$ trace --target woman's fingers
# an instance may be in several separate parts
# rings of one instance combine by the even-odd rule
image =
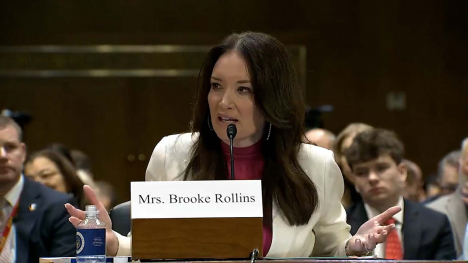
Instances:
[[[75,228],[83,221],[75,217],[70,217],[69,220],[75,227]]]
[[[108,214],[108,212],[105,207],[100,201],[97,196],[94,190],[88,185],[84,185],[83,188],[83,190],[87,199],[91,202],[91,204],[95,205],[97,209],[101,215]]]
[[[380,214],[373,218],[374,219],[378,222],[379,225],[383,225],[386,222],[396,214],[401,211],[401,207],[395,206],[388,209],[384,212]]]
[[[367,245],[367,250],[372,250],[376,247],[377,241],[380,235],[378,234],[370,234],[368,238]]]
[[[85,216],[84,212],[82,210],[78,209],[77,209],[73,206],[71,204],[67,203],[66,205],[65,203],[65,207],[67,211],[70,215],[72,217],[79,218],[77,219],[84,220]]]

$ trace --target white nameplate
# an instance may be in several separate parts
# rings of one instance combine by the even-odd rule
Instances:
[[[132,219],[165,218],[221,218],[244,217],[263,217],[261,180],[218,180],[216,181],[162,181],[140,182],[131,182],[131,211]]]

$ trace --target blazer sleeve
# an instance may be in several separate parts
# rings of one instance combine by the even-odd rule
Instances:
[[[344,257],[346,256],[345,247],[346,243],[351,237],[350,232],[349,234],[350,227],[346,222],[346,213],[341,203],[341,199],[344,191],[344,184],[342,176],[331,151],[327,151],[325,158],[325,163],[323,173],[323,181],[324,197],[323,202],[318,205],[322,207],[322,213],[317,223],[314,227],[314,231],[316,236],[316,242],[311,256],[339,256]]]
[[[116,256],[130,256],[131,254],[131,233],[127,236],[120,235],[120,234],[114,231],[114,232],[116,235],[119,242],[119,244],[117,254]]]
[[[146,172],[145,181],[166,181],[168,180],[166,171],[165,167],[166,155],[167,151],[168,137],[164,137],[156,146],[153,152],[148,165]]]
[[[439,234],[439,241],[436,249],[436,253],[434,257],[434,260],[451,260],[456,259],[457,253],[455,248],[453,235],[450,223],[446,215],[443,215],[443,220],[441,230]]]
[[[64,207],[64,204],[68,202],[73,205],[77,203],[71,197],[68,201],[63,199],[52,204],[45,213],[45,216],[50,216],[50,220],[46,220],[51,227],[50,229],[51,233],[53,233],[50,239],[50,255],[54,257],[68,257],[76,255],[76,230],[74,226],[68,220],[69,216],[67,211]]]

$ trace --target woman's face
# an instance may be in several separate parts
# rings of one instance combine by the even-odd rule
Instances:
[[[51,188],[60,192],[67,193],[67,189],[63,175],[60,172],[58,168],[55,163],[48,159],[44,157],[38,157],[33,160],[28,162],[25,166],[24,172],[26,176],[30,178]]]
[[[229,140],[226,133],[227,126],[232,123],[236,125],[237,129],[237,134],[234,140],[234,147],[246,147],[254,144],[260,140],[262,136],[265,120],[255,104],[253,90],[254,88],[251,83],[247,65],[244,60],[237,52],[232,51],[224,54],[219,58],[214,67],[211,77],[211,88],[208,95],[208,100],[212,125],[218,137],[229,145]]]

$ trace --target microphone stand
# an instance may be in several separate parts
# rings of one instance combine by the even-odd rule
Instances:
[[[234,178],[234,163],[233,146],[233,137],[230,137],[230,149],[231,165],[231,180],[234,180],[235,176]]]
[[[234,163],[233,144],[233,140],[235,137],[237,133],[237,129],[235,125],[233,124],[229,124],[226,130],[230,143],[230,148],[231,166],[231,180],[233,180],[235,179],[234,174]]]

